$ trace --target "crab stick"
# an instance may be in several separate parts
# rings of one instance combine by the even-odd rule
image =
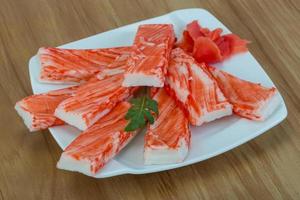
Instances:
[[[102,117],[111,111],[111,110],[117,103],[126,99],[132,95],[132,93],[136,88],[134,87],[130,88],[122,87],[121,84],[123,80],[123,74],[118,74],[116,75],[107,77],[101,80],[95,77],[92,78],[87,82],[79,86],[74,96],[70,97],[59,104],[55,111],[55,116],[69,124],[74,126],[81,130],[85,130],[92,125]]]
[[[61,169],[80,172],[84,174],[92,176],[96,174],[100,169],[104,167],[106,163],[110,160],[127,145],[130,140],[135,136],[136,132],[125,132],[124,130],[128,122],[124,118],[130,106],[130,104],[126,102],[121,102],[107,115],[99,120],[99,121],[85,131],[80,134],[77,138],[68,145],[62,154],[56,166]]]
[[[222,117],[232,114],[232,106],[224,96],[217,84],[217,83],[207,69],[205,64],[200,64],[195,61],[194,58],[187,54],[180,48],[177,48],[172,51],[171,55],[171,59],[166,78],[166,87],[170,94],[174,96],[187,113],[189,120],[191,124],[199,126],[205,122],[209,122]]]
[[[234,113],[242,117],[253,120],[262,121],[268,118],[278,107],[281,101],[278,93],[277,89],[273,87],[269,88],[262,86],[261,84],[255,83],[240,79],[232,75],[221,70],[217,69],[213,67],[209,67],[209,70],[215,78],[219,86],[226,97],[233,106]]]
[[[127,55],[129,56],[131,51],[131,47],[118,47],[114,48],[94,49],[71,49],[51,48],[47,48],[43,47],[38,50],[38,55],[40,62],[41,67],[39,81],[47,83],[78,83],[86,81],[100,71],[104,69],[115,61],[119,59],[124,59]]]
[[[74,95],[78,87],[74,86],[69,88],[52,91],[46,93],[28,96],[21,100],[16,103],[15,108],[18,114],[19,114],[30,131],[36,131],[48,128],[52,126],[65,124],[63,121],[54,116],[54,112],[57,106],[64,100]]]
[[[190,137],[191,137],[189,128],[188,121],[184,113],[176,104],[172,97],[167,94],[163,88],[160,88],[155,94],[153,98],[155,100],[158,102],[159,114],[157,118],[154,123],[148,127],[145,138],[144,151],[144,161],[146,165],[157,164],[169,164],[182,162],[184,160],[188,153],[190,145]]]
[[[175,37],[173,27],[171,24],[148,24],[144,25],[140,25],[136,34],[133,47],[132,49],[133,51],[128,61],[128,69],[124,76],[123,86],[127,87],[136,86],[144,86],[163,87],[164,83],[164,76],[166,72],[166,68],[168,65],[169,56],[175,40]]]

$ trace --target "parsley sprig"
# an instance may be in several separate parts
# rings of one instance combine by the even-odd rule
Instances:
[[[130,121],[125,128],[125,131],[130,132],[128,131],[133,131],[137,129],[145,127],[147,123],[147,121],[151,124],[155,123],[154,122],[154,118],[153,114],[154,112],[157,116],[158,114],[158,106],[156,101],[150,98],[146,95],[140,97],[131,99],[129,102],[130,102],[132,106],[131,107],[128,111],[125,117],[125,119],[130,120]]]

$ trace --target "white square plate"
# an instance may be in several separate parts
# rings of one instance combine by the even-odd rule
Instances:
[[[281,96],[281,104],[277,110],[264,122],[256,122],[234,116],[226,117],[204,125],[200,127],[191,127],[192,133],[192,137],[191,148],[188,156],[184,162],[178,164],[143,166],[143,134],[141,133],[117,156],[104,167],[100,172],[95,175],[96,178],[108,177],[127,173],[132,174],[141,174],[161,171],[181,167],[202,161],[230,150],[252,139],[278,124],[287,116],[287,112],[285,104]],[[231,33],[222,23],[206,10],[200,9],[185,9],[172,12],[162,16],[142,21],[106,32],[95,35],[84,39],[60,46],[64,48],[76,48],[80,49],[91,48],[101,48],[128,45],[132,44],[138,25],[142,24],[159,23],[170,23],[174,25],[175,30],[177,37],[180,37],[186,24],[193,20],[197,19],[203,27],[207,27],[211,29],[221,27],[225,33]],[[274,85],[268,76],[260,65],[250,53],[242,53],[218,65],[218,67],[239,77],[254,82],[258,82],[270,87]],[[66,85],[52,85],[39,83],[37,80],[40,68],[37,56],[33,56],[29,62],[29,66],[31,82],[34,94],[40,93],[55,89],[66,87]],[[61,148],[63,149],[81,132],[77,129],[67,125],[54,127],[49,129],[51,133]]]

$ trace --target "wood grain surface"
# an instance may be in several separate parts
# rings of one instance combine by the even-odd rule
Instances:
[[[0,191],[0,199],[73,199],[136,199],[140,200],[163,199],[300,199],[300,8],[300,0],[294,0],[179,0],[175,1],[161,0],[81,0],[0,0]],[[13,108],[16,101],[32,93],[28,73],[28,62],[40,46],[56,46],[137,21],[164,14],[174,9],[201,7],[207,9],[223,22],[231,30],[242,37],[251,40],[250,51],[264,67],[284,97],[289,113],[285,121],[261,136],[229,152],[203,162],[174,170],[144,175],[125,175],[103,179],[95,179],[76,173],[67,172],[56,169],[55,165],[60,156],[61,150],[47,130],[30,134]]]

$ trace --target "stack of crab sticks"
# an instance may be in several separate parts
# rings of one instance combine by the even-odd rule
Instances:
[[[133,44],[129,46],[98,49],[80,49],[40,48],[38,52],[38,57],[40,61],[39,76],[39,81],[48,84],[65,84],[66,88],[29,96],[17,102],[15,108],[30,131],[37,131],[64,124],[68,124],[77,128],[82,131],[64,150],[57,164],[58,168],[71,171],[75,171],[94,176],[115,156],[145,127],[146,131],[144,138],[144,165],[181,163],[188,155],[192,138],[190,126],[200,126],[220,118],[234,114],[248,120],[262,121],[268,118],[275,110],[279,106],[280,100],[277,89],[264,87],[260,84],[241,79],[213,66],[216,63],[221,62],[239,53],[247,52],[248,41],[242,39],[234,34],[222,34],[222,29],[211,30],[201,27],[197,21],[192,21],[183,32],[181,39],[176,44],[176,39],[172,24],[143,24],[138,27]],[[138,118],[132,110],[136,109],[131,100],[141,88],[148,88],[147,98],[158,105],[155,109],[149,104],[150,109]],[[150,123],[147,125],[128,128],[128,123]],[[66,86],[75,82],[76,86]]]

